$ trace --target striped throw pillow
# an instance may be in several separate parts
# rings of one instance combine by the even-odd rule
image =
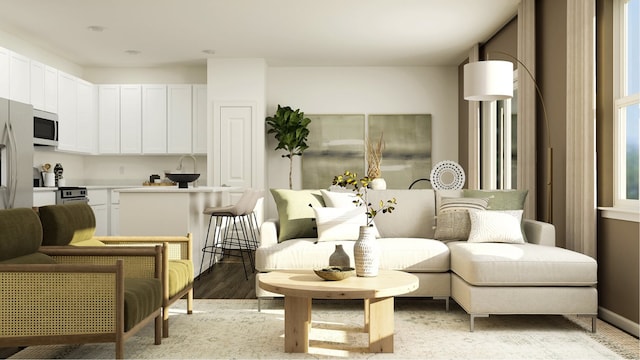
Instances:
[[[484,198],[442,198],[436,219],[435,239],[443,241],[464,240],[468,239],[471,228],[471,224],[469,216],[469,210],[486,210],[488,205],[488,199]]]

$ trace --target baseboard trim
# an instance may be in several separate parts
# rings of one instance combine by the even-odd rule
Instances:
[[[598,317],[603,320],[633,335],[640,338],[640,324],[634,322],[612,311],[602,307],[598,307]]]

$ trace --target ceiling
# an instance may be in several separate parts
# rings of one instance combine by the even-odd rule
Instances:
[[[0,0],[0,30],[84,67],[146,67],[180,65],[203,65],[207,57],[222,58],[264,58],[269,66],[425,66],[456,65],[466,58],[469,49],[476,43],[485,41],[516,14],[519,0],[203,0]],[[90,31],[89,26],[103,26],[103,31]],[[205,54],[202,50],[213,50],[215,54]],[[135,50],[139,54],[128,54],[126,50]]]

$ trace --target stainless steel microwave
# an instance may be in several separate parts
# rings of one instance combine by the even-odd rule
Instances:
[[[58,116],[56,114],[34,109],[33,112],[34,114],[33,119],[34,123],[33,130],[33,141],[34,145],[47,146],[58,146]]]

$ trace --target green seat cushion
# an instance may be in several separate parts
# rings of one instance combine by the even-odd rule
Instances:
[[[172,297],[180,291],[184,289],[193,282],[193,262],[190,260],[169,260],[168,264],[169,286],[169,296]]]
[[[95,216],[92,209],[87,203],[81,202],[68,204],[44,206],[39,208],[40,220],[42,224],[43,234],[42,244],[48,246],[63,246],[90,239],[94,236],[96,227]]]
[[[107,246],[101,241],[93,238],[86,240],[73,242],[71,245],[76,246]]]
[[[279,223],[279,232],[278,241],[281,242],[289,239],[298,238],[317,238],[317,231],[313,207],[324,207],[325,204],[320,190],[300,190],[278,189],[270,189],[271,193],[275,201],[278,213]]]
[[[125,278],[125,302],[124,306],[125,316],[125,332],[131,329],[137,324],[148,316],[162,305],[162,287],[160,279],[149,279]]]
[[[0,261],[0,264],[56,264],[55,260],[51,257],[45,254],[36,252],[31,254],[25,255],[18,257]]]
[[[37,214],[31,208],[16,208],[14,209],[0,210],[0,261],[11,259],[34,253],[36,253],[42,242],[42,228]]]

